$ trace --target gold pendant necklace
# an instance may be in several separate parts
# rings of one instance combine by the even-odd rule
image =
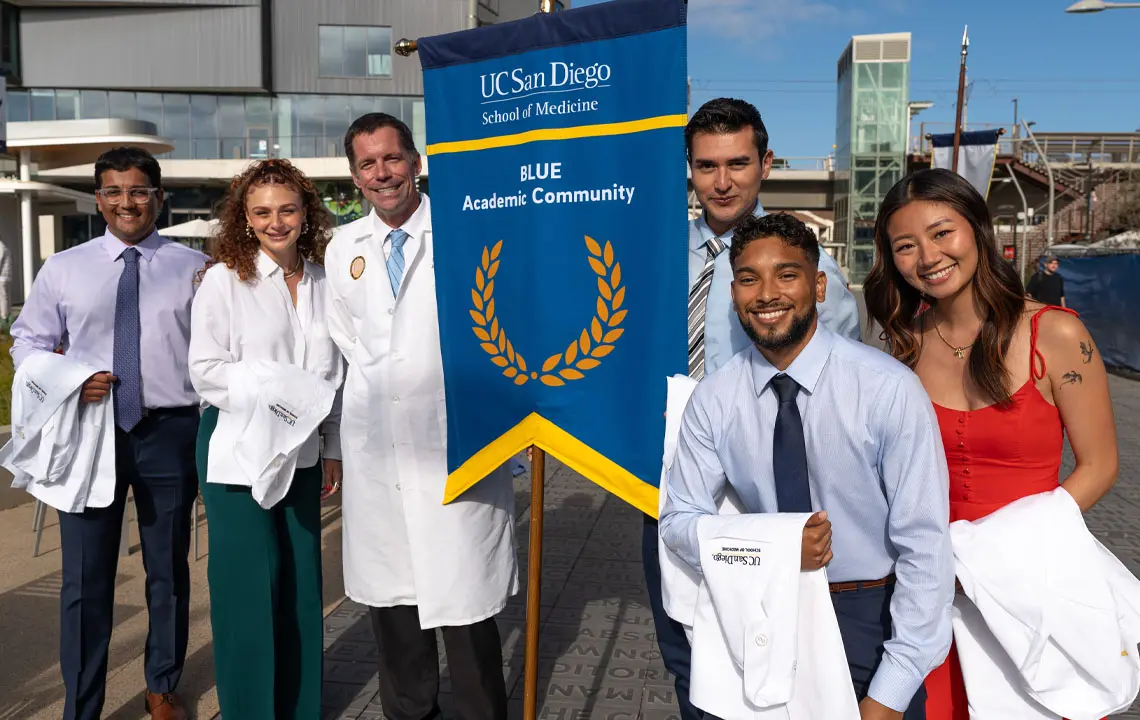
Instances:
[[[937,334],[946,346],[950,348],[958,359],[964,359],[966,350],[972,348],[973,342],[968,345],[960,346],[954,346],[944,337],[938,325],[937,320],[933,323]]]
[[[290,271],[283,271],[283,275],[286,280],[296,275],[300,270],[304,262],[303,258],[299,256],[295,267]]]

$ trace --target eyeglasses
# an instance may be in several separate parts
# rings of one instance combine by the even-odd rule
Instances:
[[[102,199],[110,204],[115,205],[120,204],[123,200],[125,196],[129,196],[132,202],[136,204],[145,204],[159,191],[158,188],[148,187],[136,187],[125,190],[115,187],[99,189],[95,191]]]

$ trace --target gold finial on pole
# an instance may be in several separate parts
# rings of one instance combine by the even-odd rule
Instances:
[[[404,38],[396,43],[394,49],[397,54],[403,57],[407,57],[418,50],[417,41]]]

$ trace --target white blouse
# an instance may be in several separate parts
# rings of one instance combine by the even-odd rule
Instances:
[[[220,263],[206,272],[192,304],[189,370],[192,383],[204,402],[224,412],[229,410],[230,365],[240,361],[267,360],[293,364],[311,372],[339,388],[330,415],[302,447],[298,457],[297,468],[313,467],[321,456],[321,436],[324,440],[323,458],[341,459],[339,428],[344,363],[342,356],[330,337],[326,322],[328,303],[325,270],[305,260],[303,276],[297,287],[297,302],[294,308],[281,268],[263,252],[258,253],[256,277],[250,282],[242,282],[236,273]],[[211,438],[211,453],[233,447],[240,438]]]

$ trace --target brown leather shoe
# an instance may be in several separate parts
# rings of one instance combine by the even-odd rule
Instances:
[[[180,697],[175,692],[161,693],[153,693],[147,690],[145,694],[145,708],[154,720],[187,720],[187,713]]]

